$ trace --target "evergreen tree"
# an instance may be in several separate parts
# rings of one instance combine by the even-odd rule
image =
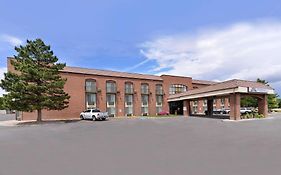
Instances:
[[[5,105],[10,109],[21,111],[31,112],[37,110],[37,121],[42,121],[42,109],[53,110],[61,110],[69,106],[68,105],[69,95],[63,90],[66,79],[64,79],[59,75],[59,71],[65,67],[65,64],[57,63],[58,59],[53,53],[49,46],[44,43],[41,39],[37,39],[32,41],[27,40],[27,44],[25,46],[15,47],[17,53],[11,61],[12,66],[13,65],[16,72],[11,72],[5,73],[5,78],[1,81],[0,86],[9,93],[4,96]]]
[[[0,97],[0,110],[3,110],[4,108],[4,98],[2,97]]]

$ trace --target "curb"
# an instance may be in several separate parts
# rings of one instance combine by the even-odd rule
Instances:
[[[264,118],[259,118],[245,119],[237,120],[223,119],[222,122],[244,122],[251,121],[255,121],[268,120],[276,118],[274,117],[268,117]]]

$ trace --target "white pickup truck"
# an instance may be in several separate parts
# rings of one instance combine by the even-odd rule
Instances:
[[[80,117],[83,121],[83,119],[100,120],[104,120],[108,119],[109,115],[108,117],[108,112],[101,112],[100,110],[96,109],[88,109],[80,113]]]

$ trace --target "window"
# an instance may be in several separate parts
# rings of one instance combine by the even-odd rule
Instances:
[[[141,98],[142,102],[141,105],[141,109],[142,115],[148,115],[148,107],[149,103],[148,99],[149,101],[149,96],[147,95],[142,95]]]
[[[85,84],[85,88],[86,94],[85,93],[86,99],[85,97],[86,101],[86,108],[96,108],[97,106],[97,101],[96,86],[96,81],[94,80],[86,80]]]
[[[203,112],[207,111],[207,100],[203,100]]]
[[[115,109],[116,103],[116,95],[114,94],[107,94],[107,99],[106,97],[107,101],[107,111],[110,117],[111,116],[115,116],[116,113]]]
[[[149,88],[148,84],[141,84],[141,94],[149,94]]]
[[[86,102],[87,108],[95,108],[96,106],[96,100],[97,102],[96,97],[96,93],[86,93]]]
[[[195,115],[198,111],[198,101],[193,101],[193,111]]]
[[[221,107],[224,108],[225,106],[225,98],[221,98]]]
[[[163,95],[163,88],[161,84],[157,84],[156,87],[156,94],[159,95]]]
[[[216,102],[217,102],[215,98],[213,101],[213,109],[216,109]]]
[[[116,93],[116,83],[113,81],[107,81],[106,84],[106,92],[109,93]]]
[[[128,94],[133,94],[133,83],[131,83],[127,82],[126,84],[125,82],[125,93]]]
[[[156,87],[156,112],[157,114],[161,112],[162,111],[163,101],[163,88],[162,84],[157,84]]]
[[[125,112],[126,116],[132,116],[133,114],[133,95],[125,95]]]
[[[86,87],[86,92],[91,92],[95,93],[96,91],[96,81],[94,80],[86,80],[85,89]]]
[[[157,114],[161,112],[162,111],[163,101],[163,96],[161,95],[156,95],[156,110]]]
[[[170,84],[169,93],[170,95],[180,93],[188,91],[187,90],[187,86],[180,84],[172,84],[171,86]]]
[[[107,81],[106,84],[106,99],[107,111],[109,115],[109,116],[114,117],[116,114],[116,93],[115,95],[116,91],[116,83],[113,81]]]
[[[133,88],[133,83],[129,82],[126,82],[125,85],[125,115],[128,116],[132,116],[133,114],[133,91],[134,93]]]

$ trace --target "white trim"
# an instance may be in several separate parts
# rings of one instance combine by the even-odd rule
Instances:
[[[248,92],[248,87],[238,87],[236,88],[227,89],[221,90],[217,90],[209,92],[203,92],[198,94],[188,95],[180,97],[169,99],[168,98],[168,102],[183,100],[192,99],[202,98],[206,97],[219,96],[227,95],[233,93],[240,93],[257,94],[255,93]],[[269,90],[265,93],[261,93],[264,94],[274,94],[274,90]]]

